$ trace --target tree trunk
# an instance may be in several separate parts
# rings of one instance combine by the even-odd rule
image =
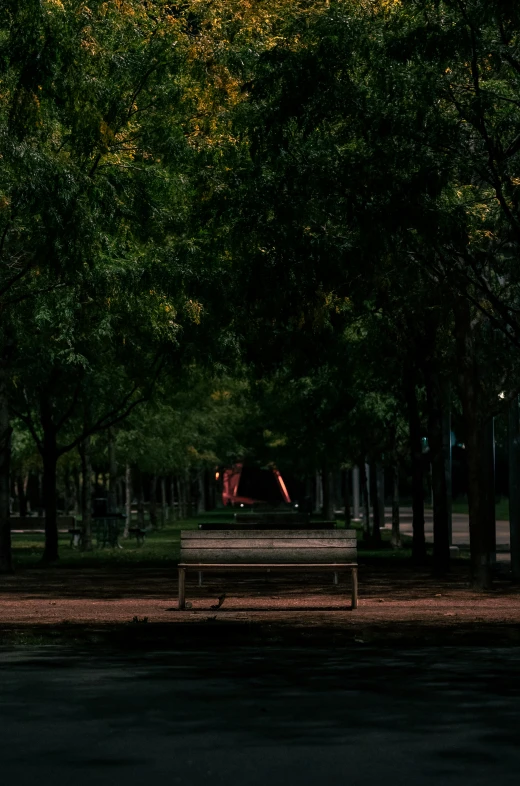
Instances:
[[[75,469],[73,474],[74,496],[74,516],[79,518],[81,507],[81,494],[80,471],[77,469]]]
[[[210,469],[206,468],[204,471],[204,478],[205,500],[205,511],[207,512],[215,509],[214,488],[214,471]]]
[[[509,407],[509,508],[510,534],[511,571],[512,579],[516,582],[520,581],[520,428],[519,399],[516,395]]]
[[[160,484],[161,492],[161,529],[166,525],[168,518],[168,509],[166,487],[166,480],[164,476],[161,476]]]
[[[345,528],[350,528],[351,524],[351,506],[350,491],[351,475],[350,471],[346,468],[344,478],[344,501],[345,515],[344,513]]]
[[[12,430],[10,422],[6,386],[7,382],[4,359],[0,364],[0,574],[10,573],[13,571],[10,516],[10,482],[11,438]]]
[[[171,475],[170,482],[170,492],[171,514],[171,519],[174,523],[177,519],[178,507],[179,501],[177,495],[177,507],[176,504],[175,481],[175,475]]]
[[[330,470],[326,466],[321,472],[323,495],[322,514],[323,520],[330,521],[335,518],[334,512],[332,488],[333,484],[333,476]]]
[[[178,519],[183,521],[186,517],[186,483],[183,475],[179,474],[177,478],[178,502]]]
[[[206,499],[204,479],[204,470],[199,470],[197,473],[197,484],[198,488],[197,501],[197,514],[203,514],[206,509]]]
[[[354,520],[359,520],[361,517],[360,492],[360,472],[358,466],[354,466],[352,473],[352,487],[353,509],[353,516]]]
[[[322,473],[316,470],[315,477],[315,513],[322,514],[323,510],[323,478]]]
[[[470,545],[471,582],[476,589],[490,589],[492,582],[492,555],[490,550],[489,521],[490,506],[489,501],[489,469],[488,460],[482,461],[485,450],[482,443],[485,436],[481,414],[478,370],[476,360],[470,310],[468,303],[461,298],[455,310],[456,342],[457,347],[461,403],[462,403],[468,471],[468,494]]]
[[[21,517],[27,516],[27,500],[25,492],[25,487],[24,476],[18,475],[16,483],[17,491],[19,506],[19,513]]]
[[[371,537],[370,524],[370,508],[367,473],[367,466],[364,457],[361,461],[359,466],[360,470],[360,479],[363,513],[363,519],[364,539],[367,543],[370,542]]]
[[[191,474],[189,470],[185,470],[184,491],[185,513],[185,518],[192,518],[193,514],[192,505],[192,495],[191,478]]]
[[[73,492],[73,485],[71,481],[71,475],[69,467],[65,467],[63,474],[63,478],[65,490],[64,511],[67,516],[69,515],[69,511],[73,508],[74,493]]]
[[[157,475],[153,474],[150,481],[150,501],[149,510],[150,520],[150,524],[153,529],[157,529]]]
[[[56,441],[56,433],[53,427],[48,427],[44,432],[44,438],[41,452],[43,461],[43,495],[45,514],[45,545],[43,557],[43,561],[48,564],[55,562],[59,559],[58,548],[57,505],[57,496],[56,492],[58,455]]]
[[[494,425],[494,418],[490,417],[482,426],[482,464],[485,469],[486,477],[487,516],[486,527],[486,541],[490,556],[491,565],[496,564],[496,506],[495,483],[495,448]]]
[[[116,454],[115,435],[114,431],[111,427],[109,430],[108,452],[109,464],[109,474],[108,503],[108,513],[117,513],[117,491],[118,471]]]
[[[509,528],[511,559],[511,577],[515,582],[520,580],[520,412],[518,404],[518,397],[516,395],[509,406],[508,438],[509,464]]]
[[[385,524],[385,473],[383,463],[376,463],[377,479],[378,498],[379,510],[379,519],[380,529],[384,528]],[[381,543],[381,535],[379,531],[378,539]]]
[[[392,467],[392,526],[391,543],[394,548],[401,548],[400,525],[400,510],[399,487],[399,464],[396,456],[394,456]]]
[[[410,369],[405,375],[405,392],[407,403],[409,425],[410,445],[412,465],[412,560],[417,564],[425,564],[427,556],[426,549],[424,511],[424,486],[421,429],[421,423],[417,398],[415,380]]]
[[[371,542],[374,546],[379,546],[381,543],[381,538],[380,499],[378,477],[379,466],[374,462],[370,465],[369,475],[370,495],[370,500],[372,508],[372,512],[373,520]]]
[[[134,474],[134,484],[136,488],[137,506],[137,526],[143,530],[145,526],[145,517],[144,494],[144,489],[142,471],[137,467]]]
[[[131,466],[127,463],[125,473],[125,524],[123,536],[125,538],[129,538],[129,530],[131,526],[132,488],[132,473]]]
[[[443,434],[443,416],[441,392],[441,386],[438,375],[432,371],[431,364],[425,364],[424,372],[427,396],[428,420],[428,436],[432,473],[433,515],[434,542],[433,549],[433,573],[442,577],[449,571],[450,557],[450,542],[446,480],[445,456]]]
[[[445,380],[442,387],[443,419],[442,427],[443,439],[443,452],[445,468],[446,502],[448,511],[447,515],[449,538],[449,545],[453,545],[452,534],[452,460],[451,433],[451,387],[449,381]]]
[[[91,437],[86,437],[81,445],[79,450],[81,459],[82,485],[81,492],[82,535],[82,551],[92,551],[93,547],[92,530],[92,505],[93,493],[92,474],[91,451]]]

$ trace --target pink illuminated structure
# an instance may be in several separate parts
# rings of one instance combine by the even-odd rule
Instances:
[[[270,504],[291,503],[291,499],[284,481],[278,469],[264,469],[244,467],[244,462],[240,462],[223,471],[222,480],[222,499],[224,506],[248,506],[256,504]]]

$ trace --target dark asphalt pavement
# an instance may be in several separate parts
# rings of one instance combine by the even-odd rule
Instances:
[[[13,649],[0,651],[0,769],[2,782],[14,786],[43,784],[148,786],[152,784],[215,784],[219,786],[264,786],[338,784],[353,786],[456,784],[515,786],[520,782],[520,649],[429,648],[413,651],[373,651],[360,644],[356,649],[277,648],[266,645],[264,650],[246,648],[125,655],[51,648],[35,650]]]

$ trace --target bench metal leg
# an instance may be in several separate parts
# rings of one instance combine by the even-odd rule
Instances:
[[[204,572],[200,571],[198,573],[198,585],[200,588],[203,584],[203,573]]]
[[[358,567],[353,567],[352,570],[352,609],[356,609],[358,605]]]
[[[179,610],[185,610],[185,568],[179,568],[178,572],[179,594],[179,600],[178,604]]]
[[[338,585],[338,573],[336,570],[333,574],[333,583],[334,585]]]

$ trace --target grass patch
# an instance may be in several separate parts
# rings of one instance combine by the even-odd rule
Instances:
[[[59,534],[59,550],[60,558],[57,566],[64,568],[122,567],[136,564],[152,566],[161,566],[177,563],[179,559],[181,530],[197,529],[198,524],[197,518],[174,522],[161,529],[147,533],[145,541],[142,545],[137,545],[137,540],[120,538],[120,548],[96,547],[94,536],[94,547],[92,551],[86,552],[70,547],[70,537],[67,533]],[[40,567],[44,548],[44,534],[12,534],[13,556],[16,565],[22,567]]]
[[[125,569],[132,566],[151,567],[176,566],[180,556],[180,530],[196,530],[200,521],[217,520],[224,526],[227,519],[230,524],[233,516],[227,511],[219,511],[212,514],[205,513],[199,517],[173,522],[158,530],[148,532],[144,544],[138,545],[135,539],[120,539],[120,548],[97,547],[94,540],[94,549],[89,552],[84,552],[70,546],[70,536],[66,533],[60,534],[59,543],[60,560],[55,566],[61,569],[87,569],[102,568],[110,570]],[[354,522],[348,527],[355,530],[358,542],[358,551],[360,560],[373,558],[393,560],[411,558],[411,539],[403,537],[403,547],[395,550],[390,544],[391,530],[381,529],[382,543],[380,548],[374,548],[368,544],[363,544],[363,526],[361,522]],[[44,534],[17,534],[12,535],[14,563],[18,568],[41,568],[44,546]],[[345,529],[345,521],[337,520],[336,525],[338,529]]]

